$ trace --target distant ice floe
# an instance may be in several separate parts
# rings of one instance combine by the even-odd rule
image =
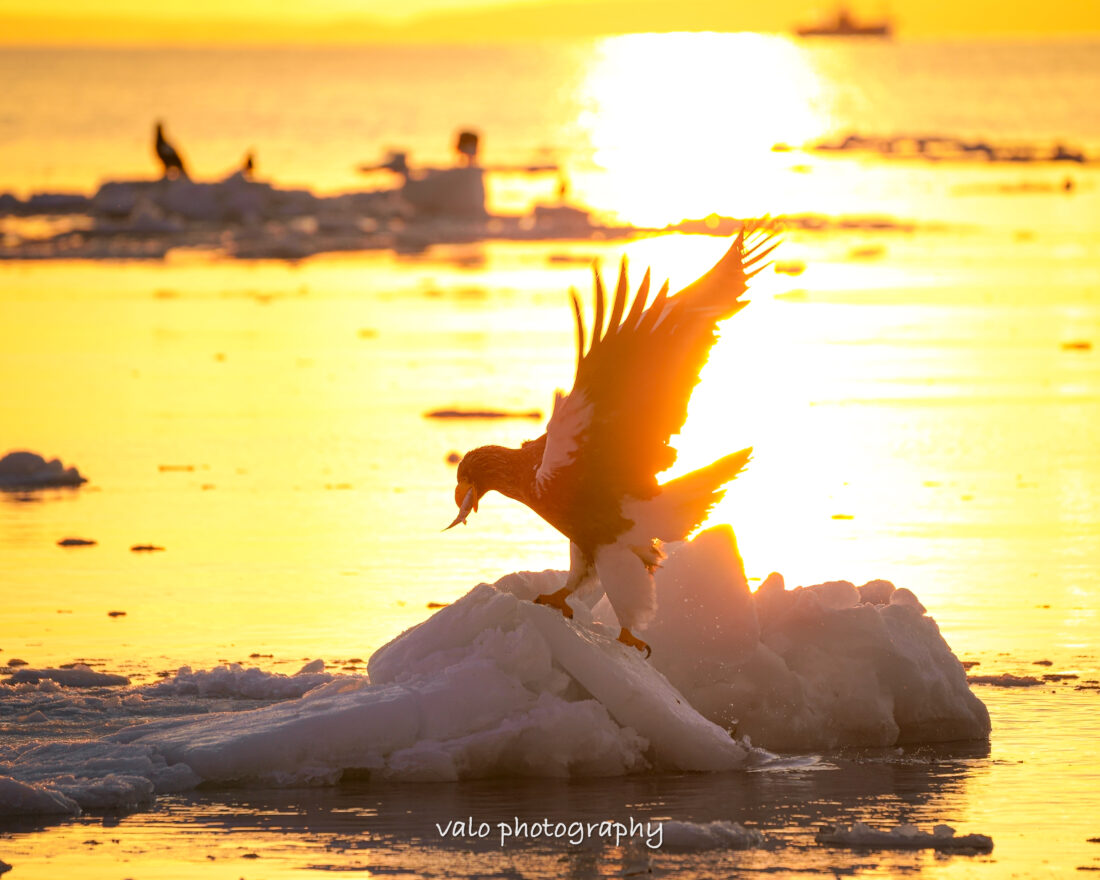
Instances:
[[[652,662],[617,641],[606,602],[591,610],[578,599],[574,621],[526,599],[560,585],[564,572],[518,573],[476,588],[374,653],[365,676],[327,674],[317,660],[292,677],[232,666],[200,672],[185,668],[168,680],[98,698],[95,690],[67,699],[83,713],[97,698],[123,718],[153,719],[84,741],[31,740],[0,748],[0,812],[140,806],[159,793],[206,783],[267,786],[334,784],[347,772],[390,780],[436,781],[503,776],[611,776],[653,770],[724,772],[774,761],[760,746],[791,750],[987,738],[989,715],[967,686],[963,669],[914,595],[880,580],[857,588],[843,581],[786,591],[775,574],[754,594],[749,592],[731,531],[725,526],[669,548],[669,558],[657,577],[661,614],[646,636],[653,646]],[[35,684],[7,684],[32,730],[47,736],[65,715],[67,689],[48,677]],[[682,839],[730,847],[743,838],[735,828],[682,829]]]
[[[1002,687],[1031,687],[1043,684],[1041,680],[1032,676],[1020,676],[1009,673],[1002,673],[994,675],[972,675],[968,677],[968,682],[972,684],[981,684]]]
[[[924,832],[912,824],[902,824],[885,831],[875,829],[861,822],[857,822],[850,826],[838,825],[822,830],[815,838],[818,843],[841,846],[883,849],[923,849],[992,851],[994,841],[984,834],[971,834],[956,836],[954,828],[944,824],[937,824],[931,833]]]
[[[694,850],[711,849],[748,849],[761,846],[764,842],[764,835],[759,830],[746,828],[739,823],[727,821],[715,821],[707,823],[697,823],[666,820],[663,824],[663,847],[674,849],[690,849]]]
[[[50,680],[64,687],[77,688],[85,688],[109,686],[123,686],[131,683],[127,676],[97,672],[82,663],[69,668],[49,669],[36,669],[28,667],[20,667],[7,680],[10,684],[37,683],[43,680]]]
[[[73,487],[88,482],[75,467],[66,468],[59,459],[46,460],[43,456],[27,451],[13,451],[0,458],[0,490],[23,490],[58,487]]]
[[[190,667],[182,667],[174,677],[137,689],[145,697],[216,697],[257,700],[286,700],[299,698],[320,685],[333,680],[336,676],[323,672],[323,660],[319,670],[311,664],[294,676],[267,673],[255,667],[247,668],[234,664],[207,670],[192,671]]]

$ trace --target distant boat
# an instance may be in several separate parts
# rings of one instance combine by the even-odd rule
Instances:
[[[811,26],[804,26],[796,28],[797,35],[801,37],[869,37],[888,38],[892,36],[892,23],[887,20],[871,23],[860,23],[853,18],[846,8],[841,7],[837,10],[835,18],[832,22]]]

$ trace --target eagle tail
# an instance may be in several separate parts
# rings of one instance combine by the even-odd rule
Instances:
[[[681,540],[701,525],[713,507],[724,497],[727,486],[745,469],[752,452],[751,447],[728,455],[704,467],[677,478],[661,486],[660,494],[651,502],[660,509],[660,515],[656,519],[661,532],[654,536],[663,541]]]

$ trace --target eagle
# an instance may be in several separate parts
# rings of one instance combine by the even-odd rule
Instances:
[[[174,146],[165,138],[162,123],[158,121],[155,127],[155,141],[154,150],[157,157],[163,166],[165,177],[179,177],[188,178],[188,174],[180,155]]]
[[[539,595],[535,602],[559,609],[567,619],[574,615],[566,599],[596,576],[622,627],[617,640],[650,654],[649,646],[631,631],[645,626],[657,609],[653,575],[663,559],[660,543],[681,540],[699,527],[749,460],[752,448],[731,453],[706,466],[662,484],[656,478],[677,459],[669,440],[685,423],[690,397],[717,337],[717,325],[748,305],[741,297],[775,246],[765,223],[746,224],[724,256],[706,274],[671,297],[667,280],[649,303],[650,275],[648,269],[628,310],[627,264],[623,261],[610,310],[598,268],[594,268],[595,308],[590,339],[576,291],[571,293],[576,330],[577,363],[573,388],[567,395],[558,390],[544,435],[515,448],[487,445],[468,451],[458,465],[455,501],[460,510],[448,529],[465,522],[484,494],[493,490],[525,504],[570,540],[570,568],[563,587],[552,593]]]

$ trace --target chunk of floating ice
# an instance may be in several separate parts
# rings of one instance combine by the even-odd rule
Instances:
[[[852,847],[867,847],[883,849],[919,849],[991,851],[994,843],[990,837],[980,834],[955,835],[955,829],[941,823],[935,826],[932,833],[924,832],[909,824],[898,825],[886,831],[877,830],[861,822],[856,822],[851,826],[837,825],[821,830],[814,839],[819,843]]]
[[[810,750],[852,746],[890,746],[903,743],[982,739],[990,734],[989,713],[968,687],[963,668],[913,594],[878,580],[857,589],[844,580],[786,591],[781,576],[773,574],[751,594],[731,529],[723,525],[699,534],[692,543],[667,546],[669,557],[657,574],[658,615],[644,636],[653,648],[652,662],[699,712],[711,720],[772,750]],[[611,612],[603,602],[594,609],[598,617]],[[544,583],[532,586],[542,593],[552,588]]]
[[[690,822],[664,821],[662,848],[681,849],[747,849],[761,846],[764,842],[764,837],[758,830],[748,829],[736,822],[720,821],[699,824]]]
[[[294,676],[265,672],[255,667],[245,668],[237,663],[208,670],[192,671],[190,667],[181,667],[175,676],[140,688],[145,696],[192,696],[233,698],[257,700],[282,700],[298,698],[320,685],[332,680],[336,676],[324,673],[324,661],[316,660],[305,666]]]
[[[972,684],[982,684],[1003,687],[1030,687],[1043,684],[1041,680],[1032,676],[1019,676],[1009,673],[1003,673],[996,675],[974,675],[968,676],[967,681]]]
[[[8,680],[11,684],[36,683],[43,679],[51,680],[66,687],[75,687],[79,688],[128,685],[130,681],[128,677],[121,675],[97,672],[82,663],[73,667],[56,669],[35,669],[24,666],[10,676]]]
[[[278,784],[334,782],[346,768],[367,769],[381,776],[409,780],[441,780],[498,775],[557,776],[616,775],[653,765],[683,770],[733,769],[743,764],[749,752],[696,712],[638,652],[566,621],[555,611],[482,585],[378,651],[369,662],[371,680],[347,676],[312,689],[300,699],[248,711],[158,721],[120,731],[109,739],[151,747],[173,764],[186,764],[205,780]]]
[[[165,759],[148,746],[121,745],[104,741],[60,742],[30,743],[5,749],[0,756],[0,815],[23,815],[78,814],[84,809],[133,810],[151,803],[155,794],[189,790],[202,780],[185,765],[169,766]]]
[[[99,741],[55,742],[39,749],[0,747],[0,771],[28,785],[44,785],[84,807],[116,798],[116,806],[137,803],[168,786],[220,783],[278,785],[334,783],[347,771],[390,779],[427,781],[500,776],[608,776],[654,768],[699,771],[729,770],[759,763],[760,752],[730,736],[730,727],[768,748],[792,750],[986,737],[989,714],[966,685],[965,673],[931,620],[904,593],[881,581],[858,588],[844,581],[786,591],[778,574],[769,577],[755,595],[749,592],[731,530],[719,527],[669,549],[669,557],[656,578],[661,611],[645,638],[653,645],[653,663],[613,638],[618,630],[595,621],[588,605],[578,605],[574,621],[525,599],[560,586],[564,572],[519,573],[476,588],[381,648],[368,660],[369,677],[328,675],[318,660],[291,677],[233,665],[200,672],[184,667],[173,678],[129,692],[147,702],[157,699],[227,698],[282,701],[251,709],[168,716],[116,732]],[[594,616],[608,621],[609,605],[596,606]]]
[[[60,459],[46,460],[43,456],[27,451],[13,451],[0,458],[0,489],[15,490],[24,490],[55,487],[76,487],[88,481],[75,467],[65,468]]]
[[[19,815],[79,815],[80,809],[76,802],[51,787],[22,782],[11,777],[0,775],[0,815],[6,816]]]

